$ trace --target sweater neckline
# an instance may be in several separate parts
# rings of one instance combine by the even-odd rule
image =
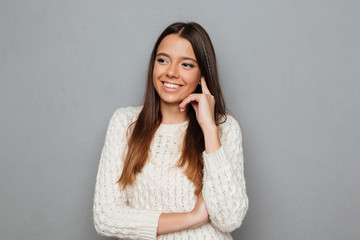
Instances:
[[[162,123],[159,125],[158,132],[170,134],[178,133],[182,133],[186,128],[189,122],[188,119],[187,121],[181,122],[180,123],[168,124]]]

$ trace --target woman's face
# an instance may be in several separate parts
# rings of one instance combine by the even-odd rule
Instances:
[[[201,74],[191,43],[187,40],[175,34],[170,34],[163,39],[158,47],[155,60],[153,72],[153,84],[161,100],[161,104],[178,104],[195,91],[200,81]]]

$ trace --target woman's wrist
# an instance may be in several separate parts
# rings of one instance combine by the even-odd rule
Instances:
[[[202,128],[203,133],[204,137],[205,145],[205,150],[208,154],[213,152],[217,150],[221,147],[220,139],[218,133],[218,129],[216,125],[215,124],[213,125],[209,125],[206,127]]]
[[[201,218],[202,217],[198,214],[193,210],[194,211],[188,212],[191,225],[191,229],[197,228],[203,225],[208,222],[205,219]]]

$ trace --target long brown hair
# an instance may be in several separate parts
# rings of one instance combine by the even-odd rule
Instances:
[[[124,160],[124,164],[121,176],[118,181],[124,190],[127,184],[134,184],[137,173],[140,173],[148,158],[151,141],[162,120],[162,116],[160,108],[160,98],[155,89],[153,83],[153,69],[158,47],[162,40],[168,35],[173,34],[177,34],[181,37],[188,40],[191,44],[202,75],[205,79],[210,92],[214,97],[216,102],[214,115],[217,125],[226,120],[226,114],[225,103],[221,91],[219,81],[215,54],[213,46],[207,33],[199,24],[192,22],[187,23],[177,22],[167,27],[161,34],[157,40],[151,54],[148,71],[146,90],[143,107],[137,119],[132,125],[132,132],[128,141],[128,151]],[[204,138],[202,131],[196,119],[195,112],[193,108],[189,106],[186,111],[189,122],[185,135],[181,157],[178,162],[178,167],[186,167],[184,173],[191,182],[196,186],[195,193],[197,196],[201,191],[202,187],[203,169],[203,161],[202,154],[205,149]],[[195,92],[201,92],[201,88],[199,85]]]

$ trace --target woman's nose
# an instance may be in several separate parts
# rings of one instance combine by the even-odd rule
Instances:
[[[172,63],[168,65],[167,74],[168,77],[173,77],[177,78],[178,76],[178,70],[176,65]]]

